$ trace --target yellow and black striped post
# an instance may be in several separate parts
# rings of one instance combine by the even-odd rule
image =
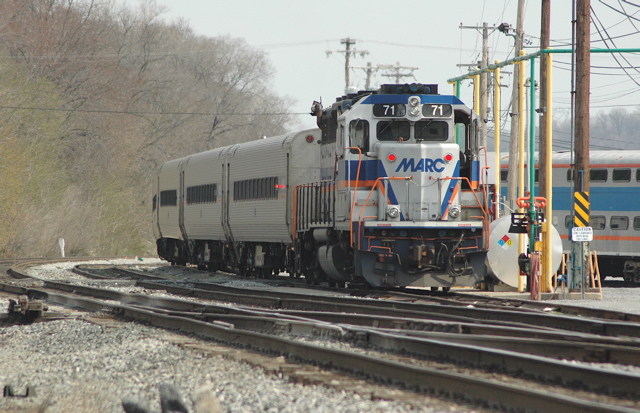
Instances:
[[[588,227],[590,224],[590,211],[589,192],[574,192],[574,226],[579,227]]]

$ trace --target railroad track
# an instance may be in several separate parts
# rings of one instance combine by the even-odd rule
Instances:
[[[147,271],[133,271],[122,268],[93,271],[77,267],[74,271],[89,277],[84,283],[44,280],[42,288],[27,288],[4,283],[1,289],[58,304],[114,313],[127,319],[144,322],[269,354],[283,355],[290,361],[315,364],[347,374],[401,385],[411,389],[482,403],[490,407],[548,411],[631,411],[640,407],[640,374],[593,366],[586,362],[640,366],[640,326],[636,322],[577,317],[521,306],[506,310],[498,305],[471,305],[463,300],[452,305],[442,301],[443,297],[409,297],[405,294],[376,293],[377,299],[247,290],[211,283],[189,283],[151,274]],[[164,296],[123,293],[107,286],[116,283],[127,283],[149,290],[160,290],[190,298],[168,298]],[[20,269],[14,269],[14,276],[25,276]],[[340,344],[339,349],[325,344],[331,342]],[[222,301],[226,304],[216,304],[202,300]],[[580,361],[572,364],[561,359]]]

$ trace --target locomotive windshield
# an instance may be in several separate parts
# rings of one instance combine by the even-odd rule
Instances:
[[[380,141],[409,141],[412,136],[411,130],[414,129],[413,138],[417,141],[447,141],[449,137],[449,127],[448,123],[444,121],[424,120],[419,121],[412,124],[408,121],[400,120],[391,120],[389,121],[379,121],[377,124],[377,139]]]
[[[445,141],[449,138],[448,127],[448,123],[443,121],[424,120],[418,121],[415,125],[415,137],[416,141]]]
[[[380,141],[408,141],[410,138],[410,131],[411,127],[409,121],[395,120],[391,120],[389,121],[381,121],[377,123],[377,139]]]

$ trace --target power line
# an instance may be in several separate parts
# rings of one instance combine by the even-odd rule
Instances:
[[[606,47],[610,49],[609,45],[598,27],[598,23],[602,27],[602,31],[609,37],[607,30],[602,23],[596,13],[592,6],[590,12],[594,19],[594,25],[599,35],[605,43]],[[627,75],[636,85],[640,86],[640,83],[632,77],[630,73],[622,65],[616,56],[613,53],[612,56],[614,59]],[[626,62],[632,66],[628,59],[622,54],[621,55],[622,59]],[[616,46],[615,42],[609,39],[615,48]],[[637,68],[631,67],[637,72],[638,72]]]
[[[16,106],[0,106],[0,109],[25,110],[41,111],[64,112],[100,113],[138,115],[178,115],[201,116],[267,116],[290,115],[308,115],[308,112],[296,113],[298,112],[281,112],[259,113],[230,113],[208,112],[168,112],[146,111],[126,111],[110,110],[88,109],[77,109],[55,108],[32,107]]]

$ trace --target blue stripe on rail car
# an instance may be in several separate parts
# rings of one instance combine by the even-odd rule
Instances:
[[[590,201],[592,214],[595,211],[638,211],[638,206],[640,203],[640,193],[639,188],[618,186],[596,187],[591,186],[590,192]],[[573,196],[574,188],[566,187],[553,187],[553,206],[554,210],[571,210],[574,200]],[[501,187],[503,196],[507,194],[507,187]]]

